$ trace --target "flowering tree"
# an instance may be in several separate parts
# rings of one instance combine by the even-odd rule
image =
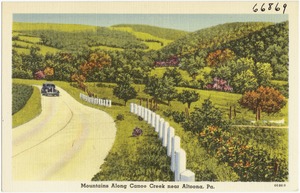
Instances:
[[[40,80],[40,79],[44,79],[45,77],[45,75],[43,71],[41,70],[37,71],[34,75],[35,79]]]
[[[213,83],[208,84],[204,87],[207,89],[212,90],[216,90],[228,92],[232,92],[233,90],[233,89],[227,82],[227,81],[216,77],[213,79]]]

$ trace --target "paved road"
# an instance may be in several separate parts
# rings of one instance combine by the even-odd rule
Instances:
[[[82,105],[74,99],[66,92],[58,87],[62,96],[56,97],[50,97],[42,96],[42,113],[36,118],[25,124],[13,129],[13,144],[12,171],[14,180],[62,180],[66,181],[89,180],[98,172],[100,167],[112,146],[115,138],[116,130],[114,120],[105,112]]]

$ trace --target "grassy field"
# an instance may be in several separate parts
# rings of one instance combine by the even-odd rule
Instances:
[[[157,67],[159,68],[154,68],[150,73],[151,76],[156,75],[159,77],[163,77],[163,74],[166,72],[167,68],[165,67]],[[203,69],[199,70],[199,75],[196,76],[196,80],[197,80],[201,79],[200,80],[204,79],[203,74],[204,73],[208,73],[212,70],[211,69],[210,67],[204,67]],[[184,70],[178,69],[181,74],[181,75],[183,78],[183,80],[187,81],[191,81],[192,79],[192,78],[188,73],[188,72]],[[175,67],[169,67],[168,68],[172,69]]]
[[[155,40],[159,41],[163,43],[163,45],[159,44],[161,43],[153,42],[143,42],[149,47],[148,50],[158,50],[174,41],[170,40],[169,40],[157,37],[150,34],[141,32],[135,31],[130,27],[110,27],[110,29],[118,30],[123,31],[129,32],[130,33],[137,37],[137,38],[142,40],[144,41],[148,39]]]
[[[29,54],[30,52],[30,50],[29,50],[31,46],[35,45],[39,47],[40,49],[39,53],[43,54],[41,55],[46,55],[46,53],[53,53],[53,54],[59,51],[59,49],[53,48],[51,47],[38,44],[34,44],[34,40],[35,41],[37,40],[33,38],[32,40],[31,38],[32,43],[24,42],[25,41],[14,40],[13,43],[14,44],[21,46],[23,48],[16,47],[15,45],[14,49],[16,49],[16,50],[19,54],[23,53],[25,54]],[[24,37],[26,37],[25,35]],[[29,41],[28,39],[27,41]]]
[[[105,46],[94,46],[90,48],[93,50],[100,49],[102,50],[113,51],[119,50],[117,51],[122,51],[125,49],[121,48],[116,48]]]
[[[42,30],[52,30],[68,32],[81,31],[96,31],[97,27],[96,26],[92,26],[75,24],[60,24],[42,23],[29,23],[13,22],[13,31],[23,31]]]
[[[24,36],[20,35],[19,38],[19,40],[33,43],[39,43],[41,40],[42,39],[38,37],[34,37]]]
[[[35,86],[33,92],[31,96],[24,107],[19,111],[13,115],[12,120],[13,120],[12,124],[13,128],[25,123],[31,120],[40,114],[42,109],[41,108],[41,98],[39,89],[36,87]],[[18,83],[22,83],[22,81],[17,81]]]

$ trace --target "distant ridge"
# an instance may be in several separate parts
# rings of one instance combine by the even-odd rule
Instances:
[[[132,24],[121,24],[117,25],[110,26],[112,27],[129,27],[133,29],[135,31],[147,33],[160,38],[171,40],[175,40],[189,33],[189,32],[184,31],[175,29],[165,28],[153,26],[148,25]]]
[[[53,30],[67,32],[86,31],[95,31],[97,30],[97,26],[93,26],[80,24],[72,24],[54,23],[36,23],[18,22],[13,22],[13,31],[23,31],[42,30]]]

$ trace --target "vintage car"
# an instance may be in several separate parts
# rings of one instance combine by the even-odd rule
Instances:
[[[44,83],[42,88],[41,90],[41,94],[44,96],[59,96],[60,92],[55,88],[55,84],[51,83]]]

